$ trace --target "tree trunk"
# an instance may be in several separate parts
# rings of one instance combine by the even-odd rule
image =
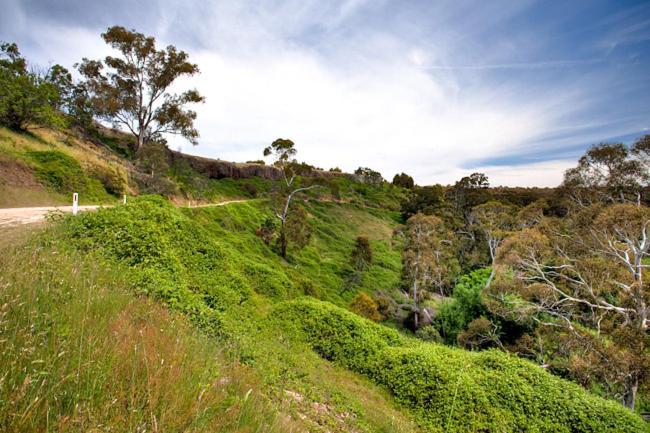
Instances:
[[[489,288],[494,277],[496,272],[495,267],[493,262],[491,272],[485,286],[486,289]]]
[[[280,235],[280,246],[281,252],[280,250],[281,257],[285,258],[286,260],[287,246],[287,239],[285,230],[284,223],[281,224]]]
[[[634,410],[635,406],[635,402],[638,389],[639,381],[637,375],[633,375],[633,376],[627,379],[624,384],[625,388],[623,396],[623,404],[630,409]]]
[[[144,130],[141,130],[137,136],[137,138],[136,151],[140,149],[144,143]]]

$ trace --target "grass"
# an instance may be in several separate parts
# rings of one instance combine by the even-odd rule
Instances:
[[[393,221],[389,213],[369,213],[353,204],[305,203],[316,235],[311,247],[297,252],[285,263],[253,233],[257,225],[271,212],[264,201],[201,209],[177,209],[160,199],[144,198],[123,206],[65,219],[62,230],[81,251],[94,251],[127,267],[140,293],[147,293],[188,316],[195,324],[226,347],[228,356],[258,373],[268,394],[276,400],[293,400],[297,417],[335,431],[337,426],[344,431],[413,431],[413,419],[427,431],[540,431],[569,431],[576,418],[575,431],[639,431],[640,421],[618,404],[591,396],[576,385],[554,377],[532,364],[500,353],[489,352],[479,355],[438,345],[417,342],[385,327],[373,324],[323,300],[346,305],[345,295],[340,292],[335,268],[343,266],[358,230],[372,225],[373,242],[386,245]],[[377,250],[380,263],[398,260],[400,254],[386,246],[386,251]],[[322,300],[301,301],[306,292],[312,292]],[[396,278],[398,269],[382,268]],[[457,372],[467,370],[461,381]]]
[[[358,205],[352,204],[310,201],[303,204],[308,213],[313,232],[312,240],[307,247],[299,251],[291,250],[289,262],[282,261],[273,249],[263,244],[255,234],[255,229],[260,226],[264,219],[273,215],[268,203],[260,200],[217,207],[189,209],[182,209],[183,213],[199,223],[227,246],[232,247],[234,256],[251,258],[241,265],[250,268],[249,273],[262,272],[266,269],[280,269],[282,282],[272,287],[277,293],[261,293],[279,300],[307,294],[341,305],[347,305],[356,294],[356,290],[343,292],[343,280],[340,269],[348,262],[357,236],[368,236],[373,250],[373,263],[358,289],[372,294],[378,291],[393,291],[398,285],[401,266],[400,248],[393,245],[392,232],[396,225],[393,212],[377,210],[374,215]]]
[[[3,367],[0,382],[0,430],[4,432],[85,431],[101,431],[272,432],[305,431],[301,420],[292,420],[279,404],[274,404],[264,395],[259,378],[251,368],[228,360],[220,348],[190,325],[185,317],[169,311],[150,299],[136,297],[126,269],[107,264],[99,257],[80,254],[62,247],[60,242],[43,239],[2,251],[0,258],[0,347],[0,363]]]
[[[32,187],[24,187],[0,184],[0,208],[43,206],[72,205],[72,196],[45,190],[40,188],[36,189]],[[88,204],[83,201],[82,204]]]
[[[66,133],[45,129],[30,133],[20,134],[0,127],[0,165],[6,173],[0,177],[0,190],[2,194],[1,207],[38,206],[70,203],[72,192],[80,192],[80,204],[114,203],[117,199],[115,195],[119,195],[126,190],[126,172],[121,160],[108,152]]]
[[[1,362],[14,364],[1,404],[7,431],[46,431],[50,419],[70,419],[73,432],[106,426],[132,431],[166,423],[165,431],[274,431],[389,432],[402,433],[418,431],[409,414],[398,408],[387,393],[364,378],[324,360],[302,343],[292,342],[272,327],[260,326],[273,304],[275,291],[279,299],[302,295],[297,284],[292,286],[293,265],[287,263],[274,270],[282,262],[271,250],[264,252],[268,264],[241,256],[240,246],[250,241],[249,250],[263,243],[253,236],[231,246],[240,233],[232,233],[226,240],[184,215],[198,213],[207,218],[222,208],[179,210],[160,200],[146,199],[96,213],[94,217],[65,218],[62,224],[20,253],[8,253],[2,265],[13,271],[2,276],[4,303],[11,305],[6,335],[16,334]],[[249,216],[268,212],[263,201],[232,205],[236,214]],[[33,381],[43,371],[42,377],[72,377],[63,386]],[[206,403],[212,412],[197,403],[199,393],[220,391]],[[21,417],[35,397],[45,402]],[[165,373],[161,368],[172,365],[182,365],[176,373]],[[30,392],[21,394],[21,386],[29,374]],[[146,298],[143,293],[163,301],[171,311]],[[187,332],[193,336],[185,344],[174,349],[177,340],[188,340]],[[30,329],[43,336],[41,340],[30,339]],[[224,391],[219,383],[224,380],[235,388]],[[224,220],[224,225],[237,226],[237,220]],[[171,413],[179,413],[177,422],[170,419]],[[64,242],[74,245],[72,251],[62,246]],[[165,392],[181,383],[181,389]],[[48,397],[42,397],[41,390],[47,389]],[[198,334],[193,325],[205,330]],[[189,364],[181,364],[183,355]]]

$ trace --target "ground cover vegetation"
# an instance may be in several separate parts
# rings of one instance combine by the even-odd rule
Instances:
[[[154,39],[116,25],[101,36],[119,55],[77,65],[84,78],[76,82],[60,64],[35,73],[14,43],[2,43],[0,55],[0,206],[67,203],[71,192],[80,192],[83,202],[115,205],[75,217],[54,216],[48,229],[25,239],[10,232],[2,252],[0,331],[2,364],[10,366],[0,382],[0,428],[7,431],[85,431],[104,428],[129,431],[556,431],[561,432],[648,431],[640,416],[650,410],[648,326],[649,284],[644,272],[650,263],[650,135],[629,143],[600,143],[589,148],[557,189],[492,187],[485,173],[473,173],[450,185],[418,186],[407,173],[396,174],[390,183],[368,166],[347,174],[336,168],[326,171],[295,159],[299,145],[287,138],[275,139],[262,152],[270,161],[251,161],[262,177],[211,175],[190,159],[177,157],[167,146],[165,134],[179,134],[196,145],[195,113],[187,105],[204,101],[195,89],[176,95],[167,91],[177,78],[199,73],[186,54],[172,46],[158,50]],[[222,201],[237,201],[223,206],[196,206]]]

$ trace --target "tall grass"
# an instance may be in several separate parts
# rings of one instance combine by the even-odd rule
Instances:
[[[281,408],[272,405],[262,393],[256,374],[248,367],[227,360],[215,342],[199,334],[182,316],[169,312],[153,301],[135,297],[125,269],[108,265],[92,254],[83,256],[65,248],[58,242],[29,241],[25,246],[0,250],[0,425],[1,432],[85,431],[166,432],[172,431],[203,432],[272,432],[303,431],[299,423],[281,414]]]

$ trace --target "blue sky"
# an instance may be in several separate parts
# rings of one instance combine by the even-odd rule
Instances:
[[[590,144],[606,141],[630,142],[649,131],[650,125],[650,1],[628,1],[384,1],[380,0],[312,1],[164,1],[2,0],[4,13],[0,17],[0,40],[16,41],[33,64],[61,63],[69,67],[82,57],[97,58],[110,53],[98,35],[111,24],[124,25],[155,36],[162,44],[172,43],[189,52],[203,73],[178,87],[196,87],[207,96],[207,103],[197,108],[200,145],[193,148],[178,138],[170,138],[170,146],[195,154],[229,160],[260,159],[262,148],[279,136],[295,140],[299,158],[326,168],[337,165],[348,171],[364,165],[380,170],[388,179],[401,170],[413,175],[418,183],[449,183],[476,170],[485,171],[494,184],[551,186],[560,183],[563,171],[572,165]]]

